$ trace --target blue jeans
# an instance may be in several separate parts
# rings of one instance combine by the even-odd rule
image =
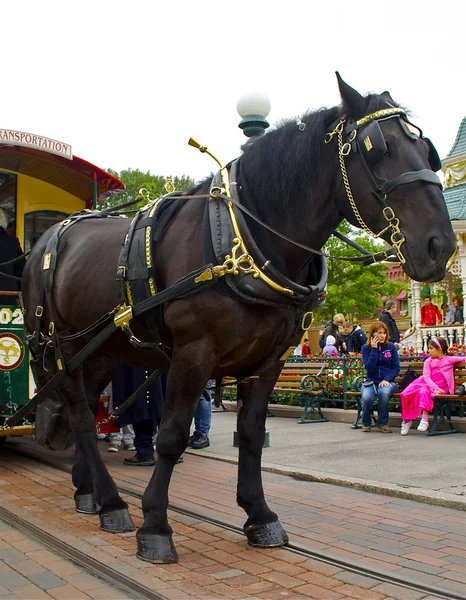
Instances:
[[[195,411],[194,416],[195,432],[208,436],[210,431],[212,414],[212,402],[205,399],[202,394],[199,400],[198,405]],[[209,380],[207,387],[211,387],[212,383],[212,380]],[[207,395],[211,396],[211,392],[207,391]]]
[[[369,427],[371,426],[371,416],[375,395],[378,394],[378,414],[377,425],[388,425],[389,415],[388,407],[391,396],[395,393],[398,388],[397,383],[391,381],[390,386],[382,387],[375,383],[370,386],[362,386],[361,406],[362,410],[361,412],[362,422],[364,426]]]

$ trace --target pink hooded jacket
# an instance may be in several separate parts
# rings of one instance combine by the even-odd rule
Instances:
[[[439,359],[430,357],[424,362],[423,373],[424,379],[433,393],[440,387],[432,379],[432,373],[439,372],[444,376],[448,386],[447,392],[451,394],[454,392],[454,377],[453,366],[457,363],[466,362],[466,357],[462,356],[451,356],[447,355]]]

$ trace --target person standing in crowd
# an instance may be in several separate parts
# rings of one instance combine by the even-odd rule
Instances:
[[[194,415],[194,421],[195,429],[188,442],[188,446],[194,449],[202,449],[210,446],[209,434],[211,425],[212,413],[211,390],[206,388],[201,395],[196,409]],[[213,385],[213,380],[209,380],[206,387],[209,388]]]
[[[429,428],[428,414],[433,410],[433,396],[443,394],[453,394],[454,388],[454,373],[453,368],[455,363],[464,362],[464,356],[449,356],[447,340],[443,338],[433,336],[428,343],[429,358],[425,360],[423,367],[423,374],[406,387],[401,393],[401,410],[402,414],[401,435],[407,435],[412,425],[413,420],[421,417],[417,430],[424,432]]]
[[[400,370],[400,362],[398,353],[394,344],[388,340],[388,329],[385,323],[378,321],[374,321],[369,330],[369,339],[362,349],[362,360],[368,376],[362,385],[361,405],[362,409],[361,415],[363,427],[362,432],[371,432],[371,418],[374,400],[376,395],[378,396],[378,411],[377,427],[383,433],[393,433],[389,426],[388,428],[389,414],[388,407],[391,396],[395,393],[398,387],[395,379]]]
[[[129,424],[128,426],[123,427],[117,432],[111,432],[107,435],[110,443],[107,449],[108,452],[118,452],[123,444],[124,449],[130,451],[135,451],[134,438],[135,436],[133,426]]]
[[[454,298],[454,308],[455,310],[453,319],[453,323],[456,325],[463,325],[464,323],[463,307],[462,302],[459,298]]]
[[[367,336],[360,326],[358,324],[354,325],[350,322],[345,322],[343,328],[343,337],[342,335],[343,342],[346,346],[345,354],[361,353],[363,345],[367,343]]]
[[[443,313],[443,324],[446,325],[451,325],[454,323],[455,311],[456,310],[454,305],[449,305],[446,303],[441,304],[441,309]]]
[[[165,401],[166,373],[163,373],[147,390],[138,396],[136,400],[116,421],[116,425],[120,428],[132,424],[134,431],[134,445],[136,452],[135,457],[123,459],[124,464],[135,466],[151,466],[155,465],[153,442],[153,436],[161,420]],[[112,398],[114,411],[148,378],[152,371],[143,368],[120,364],[112,383],[113,394]]]
[[[436,326],[437,322],[442,323],[443,317],[436,305],[432,303],[430,296],[426,296],[424,300],[424,305],[421,309],[421,325],[426,326]]]
[[[325,326],[323,333],[319,341],[319,345],[322,350],[325,347],[327,338],[330,335],[335,338],[335,345],[338,352],[344,351],[346,348],[342,346],[343,343],[339,331],[339,326],[343,326],[345,319],[343,314],[337,313],[339,314],[334,315],[333,319],[328,321]]]
[[[380,316],[380,321],[386,325],[388,329],[389,341],[393,343],[397,350],[400,346],[401,335],[395,320],[394,316],[396,313],[396,302],[390,300],[385,303],[385,308],[382,312]]]
[[[322,355],[327,355],[333,357],[337,357],[338,355],[338,351],[335,345],[336,341],[334,336],[330,335],[328,335],[326,339],[326,344],[322,351]]]
[[[3,217],[4,213],[0,210],[0,263],[11,261],[21,256],[23,253],[20,243],[17,237],[7,232],[6,223]],[[16,277],[21,278],[25,263],[25,257],[13,263],[0,266],[0,291],[21,291],[21,282],[13,278]],[[15,305],[17,302],[15,296],[0,295],[0,304],[5,305]],[[2,276],[2,273],[7,276]]]

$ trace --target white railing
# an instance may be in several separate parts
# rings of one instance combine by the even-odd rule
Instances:
[[[418,327],[418,331],[420,335],[418,338],[418,342],[420,342],[421,348],[422,351],[427,352],[428,340],[433,336],[443,337],[447,339],[450,347],[454,344],[460,345],[464,344],[465,326],[440,326],[435,326]]]

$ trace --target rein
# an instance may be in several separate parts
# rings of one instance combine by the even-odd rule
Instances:
[[[335,232],[331,234],[340,239],[349,245],[362,252],[363,256],[344,257],[331,255],[298,242],[281,233],[267,224],[241,204],[234,199],[220,192],[220,188],[215,188],[216,194],[205,194],[183,195],[176,196],[176,199],[188,200],[189,199],[198,199],[219,198],[232,204],[255,221],[264,228],[283,240],[310,253],[322,256],[327,259],[332,260],[339,260],[347,262],[364,262],[365,266],[384,261],[394,261],[395,250],[392,248],[375,253],[371,253],[363,247],[357,244],[342,234]],[[118,210],[141,201],[138,199],[115,208]],[[107,209],[104,212],[112,215],[121,213]],[[169,196],[164,196],[151,202],[156,202]],[[230,185],[238,185],[235,181]],[[369,231],[373,236],[373,233]]]
[[[30,254],[31,250],[29,250],[29,251],[22,254],[14,259],[0,263],[0,267],[2,266],[6,266],[12,264],[13,264],[23,259]],[[0,271],[0,276],[3,277],[17,281],[21,281],[20,277],[10,275]]]

